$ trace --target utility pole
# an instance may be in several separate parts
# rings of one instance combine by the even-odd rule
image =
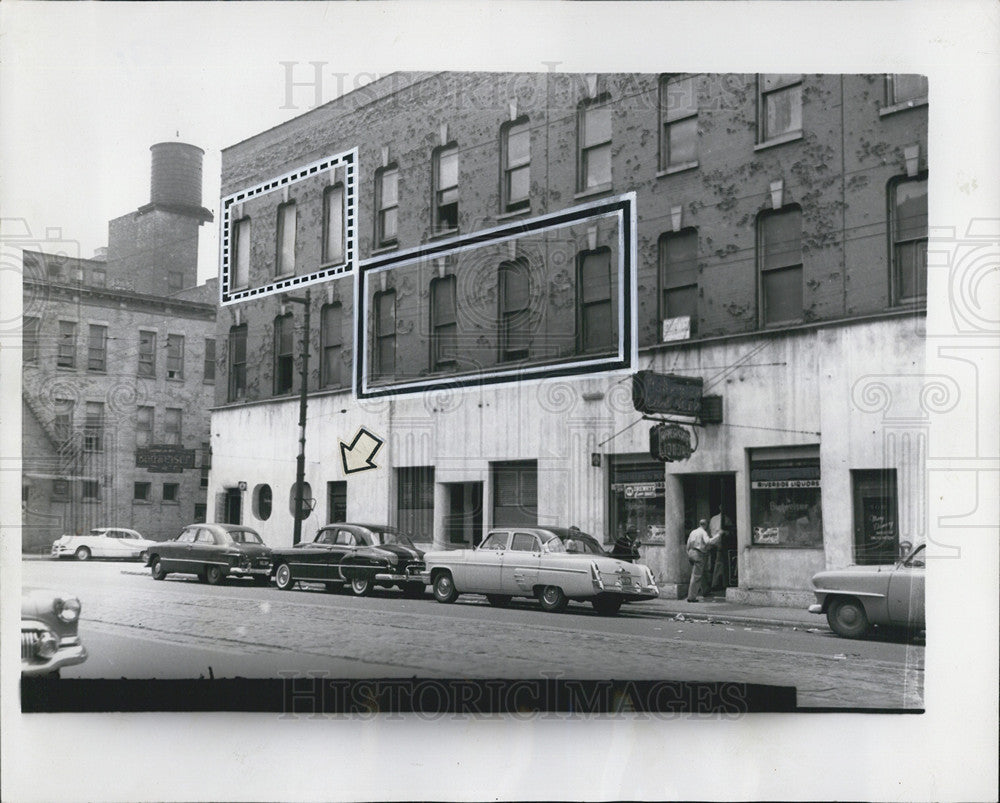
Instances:
[[[310,288],[306,288],[305,298],[299,298],[286,295],[282,296],[283,301],[302,304],[305,308],[301,353],[302,357],[300,387],[299,422],[299,447],[297,459],[295,503],[293,537],[293,544],[300,544],[304,502],[303,496],[305,456],[307,405],[310,325],[311,299]]]

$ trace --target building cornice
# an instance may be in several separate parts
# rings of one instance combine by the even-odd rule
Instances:
[[[217,308],[214,304],[139,293],[131,291],[95,287],[81,284],[69,284],[35,280],[25,276],[23,280],[23,286],[26,292],[29,288],[39,290],[35,297],[57,298],[61,300],[74,300],[78,298],[85,303],[92,303],[96,306],[123,306],[131,309],[205,320],[216,320]]]

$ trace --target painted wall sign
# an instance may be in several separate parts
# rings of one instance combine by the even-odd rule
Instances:
[[[633,373],[632,395],[634,408],[638,411],[645,413],[675,414],[693,416],[698,416],[701,410],[701,404],[703,381],[700,377],[688,377],[669,374],[658,374],[652,371],[645,370]]]
[[[135,458],[135,464],[137,468],[146,468],[152,473],[178,473],[186,469],[195,468],[195,450],[171,444],[160,444],[136,449]]]

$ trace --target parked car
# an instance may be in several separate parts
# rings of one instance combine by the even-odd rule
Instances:
[[[432,585],[435,598],[442,603],[451,603],[462,593],[484,594],[491,605],[504,606],[514,597],[536,597],[545,611],[563,611],[570,600],[590,601],[598,613],[609,615],[617,613],[623,602],[655,599],[659,592],[648,567],[588,552],[569,552],[559,533],[559,528],[528,527],[493,529],[477,548],[427,552],[425,579]]]
[[[85,561],[93,557],[146,560],[148,548],[158,542],[146,539],[138,532],[132,529],[112,527],[100,527],[91,529],[86,535],[63,535],[54,542],[51,549],[52,558],[74,557],[78,560]]]
[[[421,577],[424,567],[423,554],[406,534],[389,525],[375,524],[339,523],[326,526],[318,531],[313,541],[300,543],[291,548],[273,550],[273,574],[278,589],[289,590],[299,581],[324,583],[330,591],[349,585],[353,593],[360,596],[366,595],[376,586],[396,586],[409,596],[422,596],[426,585]]]
[[[259,585],[268,585],[272,566],[271,550],[265,545],[257,531],[244,525],[222,524],[193,524],[184,528],[175,539],[157,543],[150,548],[146,565],[150,567],[154,580],[162,580],[170,573],[196,574],[203,583],[220,584],[227,576],[252,578]]]
[[[557,527],[547,527],[546,529],[560,538],[569,553],[581,553],[604,556],[610,555],[595,537],[574,527],[569,528]]]
[[[844,638],[858,638],[864,636],[872,625],[902,627],[912,630],[920,630],[925,628],[925,544],[919,544],[893,565],[852,566],[844,569],[819,572],[811,578],[817,602],[808,608],[811,613],[825,614],[832,630]]]
[[[23,588],[21,599],[21,672],[23,676],[37,676],[42,675],[58,677],[62,667],[79,664],[87,660],[87,652],[78,636],[78,628],[81,606],[77,597],[41,589]]]

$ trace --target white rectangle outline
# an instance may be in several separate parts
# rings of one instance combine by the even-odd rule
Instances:
[[[481,247],[488,243],[480,243],[460,246],[453,250],[441,249],[450,242],[461,241],[499,231],[512,230],[529,222],[534,223],[624,201],[629,203],[631,233],[629,255],[631,270],[628,290],[632,317],[630,329],[631,345],[628,364],[609,368],[609,372],[632,370],[638,364],[637,281],[637,224],[636,191],[626,193],[571,207],[520,221],[474,232],[451,239],[434,242],[435,254],[426,258],[432,259]],[[556,367],[561,371],[572,368],[599,365],[609,361],[608,356],[599,359],[517,368],[466,375],[423,378],[419,381],[379,386],[388,392],[376,394],[378,398],[392,398],[394,392],[405,393],[409,389],[427,388],[440,385],[453,385],[457,382],[472,384],[477,376],[490,376],[492,385],[530,381],[538,374],[546,374]],[[386,259],[386,254],[360,262],[359,270],[355,271],[354,333],[358,332],[361,291],[367,291],[367,275],[399,267],[401,263],[363,270],[364,266]],[[355,398],[369,398],[367,328],[361,342],[355,344],[352,372],[356,381],[359,355],[362,362],[362,387],[359,395],[356,382],[352,383]],[[619,336],[617,361],[625,360],[623,350],[624,325],[624,283],[621,279],[622,260],[619,258]],[[490,245],[545,231],[586,223],[587,217],[568,222],[556,224],[527,233],[514,231],[510,234],[490,241]],[[623,211],[619,209],[590,219],[599,219],[613,216],[619,218],[618,235],[619,255],[624,253]],[[411,262],[419,260],[428,246],[424,245],[392,253],[391,259],[413,255]],[[365,278],[365,287],[360,286],[362,274]],[[510,376],[506,382],[496,378]],[[573,375],[565,375],[564,379],[573,379]]]
[[[354,148],[320,158],[312,162],[223,197],[220,202],[222,213],[219,242],[219,306],[227,306],[284,292],[292,288],[301,288],[350,274],[355,272],[357,252],[359,216],[356,203],[359,163],[359,147]],[[331,163],[322,172],[333,170],[342,165],[348,165],[345,180],[345,261],[326,269],[321,268],[303,276],[294,276],[256,288],[249,295],[250,288],[229,292],[230,300],[224,300],[228,282],[223,282],[226,245],[230,232],[230,207],[251,198],[272,193],[310,177],[312,170],[327,162]],[[348,231],[347,220],[352,201],[354,205],[353,227]],[[290,178],[301,173],[311,173],[294,179]],[[231,298],[236,293],[242,294],[237,298]],[[265,190],[271,184],[277,185]]]

